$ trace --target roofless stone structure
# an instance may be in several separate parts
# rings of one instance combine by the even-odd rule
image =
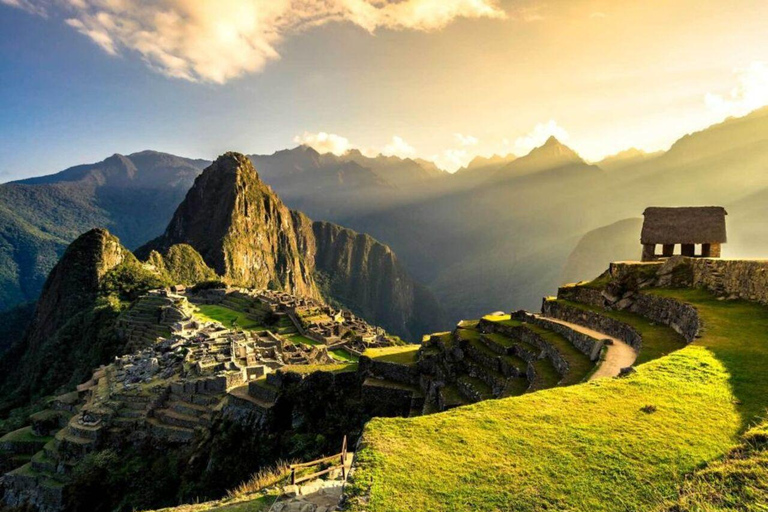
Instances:
[[[721,245],[727,241],[725,217],[727,213],[723,207],[648,207],[644,213],[644,221],[641,237],[643,248],[642,261],[651,261],[676,255],[676,246],[680,245],[680,255],[691,257],[704,257],[719,258],[721,254]],[[656,247],[661,245],[661,254],[657,254]]]

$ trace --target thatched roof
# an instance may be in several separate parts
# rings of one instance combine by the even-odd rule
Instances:
[[[643,214],[645,218],[642,230],[641,239],[642,244],[689,244],[722,243],[727,242],[725,217],[727,213],[723,207],[648,207]]]

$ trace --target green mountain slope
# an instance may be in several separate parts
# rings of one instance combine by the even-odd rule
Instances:
[[[46,277],[69,243],[82,233],[94,227],[105,227],[113,231],[130,247],[135,247],[161,232],[194,179],[206,162],[149,151],[126,156],[115,155],[99,163],[74,167],[57,174],[0,185],[0,311],[8,309],[19,303],[36,300]]]

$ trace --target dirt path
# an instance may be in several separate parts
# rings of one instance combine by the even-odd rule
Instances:
[[[580,332],[598,339],[610,339],[614,344],[608,345],[604,360],[592,375],[589,380],[593,380],[601,378],[618,376],[621,369],[632,365],[635,361],[637,357],[637,353],[630,345],[619,339],[583,326],[548,317],[543,318],[569,327],[576,331]]]

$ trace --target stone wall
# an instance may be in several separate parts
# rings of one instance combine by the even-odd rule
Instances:
[[[402,383],[412,385],[418,385],[419,380],[418,369],[416,365],[409,365],[383,361],[379,361],[371,359],[366,356],[362,356],[359,361],[359,365],[360,371],[378,378]]]
[[[581,352],[589,357],[593,361],[598,359],[603,345],[603,341],[583,333],[577,331],[567,326],[542,317],[537,316],[521,310],[512,314],[513,318],[536,325],[559,334],[565,338]]]
[[[686,259],[685,262],[691,266],[692,274],[692,286],[705,288],[712,292],[725,297],[742,299],[761,303],[768,304],[768,260],[732,260],[710,259]]]
[[[697,310],[691,305],[672,299],[642,293],[634,296],[631,304],[626,310],[670,327],[680,334],[690,343],[696,338],[701,327],[701,322]]]
[[[584,326],[624,341],[636,350],[640,350],[642,343],[642,338],[639,332],[629,325],[625,323],[600,314],[595,312],[575,307],[558,301],[545,299],[542,305],[542,314],[545,316]]]
[[[575,302],[587,304],[599,307],[603,306],[605,301],[601,290],[582,286],[569,285],[569,286],[560,287],[558,290],[558,298]]]
[[[541,350],[544,355],[549,358],[560,375],[565,375],[570,369],[568,363],[557,350],[553,347],[542,337],[524,325],[518,326],[512,326],[490,321],[483,319],[478,325],[479,329],[484,332],[491,332],[498,333],[511,338],[517,339],[534,346]],[[532,362],[522,354],[515,354],[529,362]]]

